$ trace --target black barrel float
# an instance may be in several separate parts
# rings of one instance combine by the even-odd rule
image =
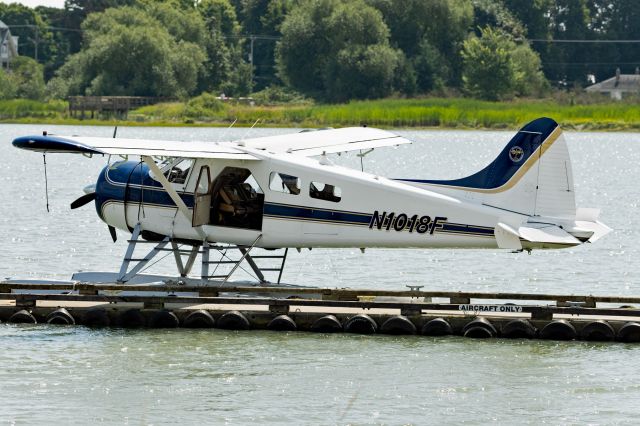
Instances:
[[[107,312],[104,308],[92,308],[85,313],[83,319],[83,324],[90,327],[106,327],[110,325],[110,318]]]
[[[564,340],[566,341],[575,339],[577,336],[576,330],[572,324],[566,320],[560,319],[562,320],[555,320],[545,325],[545,327],[541,330],[540,335],[541,339],[556,340]]]
[[[326,315],[322,317],[315,320],[311,327],[311,331],[315,332],[326,333],[334,333],[343,331],[342,325],[335,315]]]
[[[536,333],[536,329],[528,320],[524,319],[515,319],[510,321],[504,325],[501,330],[501,336],[507,338],[525,338],[530,339],[535,337]]]
[[[50,313],[46,318],[46,322],[49,324],[62,325],[74,325],[75,321],[72,315],[64,308],[60,308]]]
[[[347,320],[344,326],[344,331],[348,333],[365,334],[376,334],[378,327],[376,323],[369,315],[363,314],[357,314]]]
[[[179,326],[179,320],[177,316],[171,311],[162,309],[156,312],[152,317],[149,325],[153,328],[175,328]]]
[[[119,323],[122,327],[129,328],[138,328],[146,326],[146,318],[139,309],[133,308],[123,312],[119,317]]]
[[[233,330],[247,330],[250,328],[250,324],[247,318],[240,312],[235,310],[224,313],[216,322],[216,327],[219,328]]]
[[[636,322],[627,322],[619,329],[618,334],[618,340],[622,342],[629,343],[636,343],[640,342],[640,323]]]
[[[615,331],[611,325],[607,321],[601,320],[597,320],[589,323],[584,326],[580,333],[581,338],[588,341],[613,341],[615,338]]]
[[[442,336],[454,334],[452,328],[448,321],[443,318],[435,318],[425,323],[421,331],[421,335],[432,336]]]
[[[183,322],[183,326],[187,328],[210,328],[214,327],[215,323],[214,319],[208,311],[200,309],[192,312],[185,318]]]
[[[272,319],[267,326],[268,330],[279,331],[297,331],[297,326],[294,320],[287,315],[280,315]]]
[[[462,333],[464,337],[477,338],[489,338],[494,337],[498,334],[495,328],[487,319],[482,317],[478,317],[466,324],[463,328]]]
[[[384,322],[380,329],[381,333],[395,335],[409,335],[416,334],[416,328],[414,324],[405,316],[401,315],[391,317]]]
[[[18,311],[11,315],[11,316],[8,320],[9,323],[20,324],[35,324],[38,322],[33,315],[25,309]]]

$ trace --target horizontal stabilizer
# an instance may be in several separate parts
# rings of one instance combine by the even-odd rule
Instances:
[[[596,241],[607,234],[613,230],[599,221],[581,221],[577,220],[576,222],[577,228],[586,230],[592,233],[590,237],[588,238],[588,242],[592,243]]]
[[[534,245],[556,245],[571,246],[580,245],[582,242],[558,226],[550,224],[539,224],[527,223],[526,226],[513,227],[504,223],[498,223],[495,228],[494,233],[499,248],[515,250],[521,250],[523,247],[522,241],[531,243]]]
[[[557,225],[543,224],[527,224],[530,226],[522,226],[517,230],[523,239],[533,243],[567,245],[572,246],[582,244],[579,240],[558,226]]]

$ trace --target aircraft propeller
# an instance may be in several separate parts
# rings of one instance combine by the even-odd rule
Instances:
[[[74,201],[70,204],[71,209],[76,209],[85,205],[89,203],[90,202],[95,200],[96,196],[95,192],[94,192],[83,195]]]
[[[76,209],[81,207],[95,200],[96,196],[96,189],[95,184],[86,186],[83,190],[85,194],[73,201],[70,205],[71,209]],[[108,229],[114,244],[117,240],[117,236],[115,227],[108,225]]]

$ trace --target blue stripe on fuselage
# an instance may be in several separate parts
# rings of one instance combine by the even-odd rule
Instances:
[[[175,204],[169,195],[162,187],[160,183],[151,178],[148,166],[143,163],[132,161],[118,162],[105,167],[100,174],[96,186],[96,209],[99,216],[104,220],[102,213],[102,208],[104,204],[110,201],[129,203],[146,203],[171,207],[175,207]],[[178,193],[188,207],[192,208],[194,204],[193,194],[185,193]]]

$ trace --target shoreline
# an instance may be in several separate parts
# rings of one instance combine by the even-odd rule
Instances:
[[[20,119],[0,119],[0,125],[49,125],[72,126],[135,127],[159,127],[182,128],[225,128],[230,127],[230,123],[214,122],[197,122],[159,121],[146,121],[142,122],[127,120],[82,120],[74,119],[22,118]],[[619,132],[640,133],[640,123],[627,124],[609,123],[591,123],[587,125],[579,125],[559,122],[560,126],[564,131],[587,132]],[[373,127],[389,130],[451,130],[482,131],[511,131],[518,130],[522,125],[506,125],[470,127],[466,125],[450,126],[443,125],[437,126],[407,126],[367,125]],[[352,124],[337,123],[333,126],[319,125],[308,125],[293,122],[291,123],[258,123],[257,128],[284,128],[359,127]],[[233,128],[251,128],[254,123],[236,123]]]
[[[491,102],[462,98],[418,98],[414,99],[387,99],[351,102],[346,104],[317,104],[245,105],[230,103],[219,104],[215,109],[203,108],[196,111],[188,110],[186,101],[151,105],[130,111],[127,119],[115,119],[111,117],[82,119],[69,116],[66,101],[41,102],[24,100],[0,101],[0,124],[41,124],[83,126],[163,127],[228,127],[235,121],[234,127],[291,128],[308,128],[366,126],[386,129],[429,130],[514,130],[537,118],[545,116],[556,120],[563,129],[573,131],[591,131],[640,132],[640,105],[635,99],[616,102],[604,99],[581,98],[577,101],[573,99],[524,99],[505,102]]]

